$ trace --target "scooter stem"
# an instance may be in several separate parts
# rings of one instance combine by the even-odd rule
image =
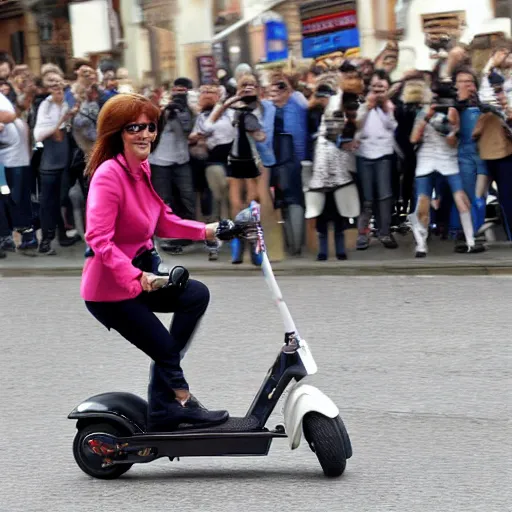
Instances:
[[[295,332],[298,336],[298,333],[292,317],[288,308],[284,300],[280,289],[275,278],[267,253],[263,250],[263,260],[261,266],[265,280],[272,294],[274,300],[275,300],[281,315],[286,333],[290,333]]]
[[[281,314],[285,329],[285,333],[293,333],[297,335],[300,340],[297,330],[291,315],[284,300],[280,289],[277,283],[268,257],[264,240],[263,231],[261,227],[261,212],[259,203],[252,201],[247,209],[241,212],[238,217],[245,220],[249,219],[258,224],[258,249],[262,254],[262,261],[261,266],[264,277]]]

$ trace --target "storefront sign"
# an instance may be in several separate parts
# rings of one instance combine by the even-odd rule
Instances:
[[[213,83],[215,79],[215,58],[212,56],[198,56],[197,59],[198,71],[199,83],[204,85]]]
[[[265,23],[265,36],[266,62],[274,62],[288,58],[288,35],[286,23],[279,21],[269,21]]]
[[[303,39],[302,46],[304,58],[313,58],[330,53],[338,51],[343,51],[350,48],[360,47],[359,32],[357,28],[353,28],[351,29],[339,31],[328,34],[310,37]]]
[[[344,29],[353,28],[357,26],[357,20],[356,11],[348,11],[344,12],[338,13],[315,17],[302,22],[302,35],[307,36],[332,32]]]
[[[86,2],[74,3],[69,4],[69,16],[71,28],[73,55],[76,58],[83,58],[93,53],[109,52],[113,49],[112,26],[112,18],[109,11],[109,4],[108,0],[91,0]],[[93,37],[91,37],[91,27],[94,27],[93,33]]]

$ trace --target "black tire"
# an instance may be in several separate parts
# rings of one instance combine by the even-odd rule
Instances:
[[[347,460],[351,458],[353,454],[351,442],[348,432],[339,414],[336,419],[338,426],[342,436],[345,451],[345,455]]]
[[[303,429],[304,435],[311,449],[316,455],[326,477],[334,478],[342,475],[346,467],[347,456],[346,456],[344,440],[338,422],[339,416],[333,419],[316,412],[310,412],[303,418]]]
[[[78,431],[74,439],[73,446],[73,454],[76,462],[82,471],[92,477],[99,479],[110,480],[117,479],[131,468],[132,464],[127,464],[115,465],[104,468],[101,467],[102,461],[101,457],[92,453],[84,443],[84,439],[90,434],[97,433],[102,433],[118,437],[125,435],[119,428],[107,423],[89,424]]]

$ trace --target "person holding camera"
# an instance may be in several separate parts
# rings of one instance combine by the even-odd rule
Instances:
[[[215,108],[204,125],[204,130],[212,130],[224,123],[227,114],[234,129],[232,142],[227,160],[227,172],[230,208],[234,217],[252,201],[258,199],[258,179],[260,175],[260,159],[256,143],[266,141],[266,135],[262,125],[263,108],[259,98],[259,84],[255,76],[251,74],[242,74],[237,81],[237,94]],[[232,264],[239,264],[243,262],[243,256],[245,248],[243,240],[235,239],[232,242]],[[255,254],[253,250],[253,259]]]
[[[192,88],[192,82],[186,78],[179,78],[174,81],[170,103],[163,109],[159,122],[159,135],[154,148],[148,159],[151,166],[151,174],[153,186],[161,198],[182,218],[190,220],[195,220],[196,203],[192,172],[190,165],[189,143],[188,138],[194,126],[194,115],[188,104],[188,93]],[[162,244],[162,249],[179,251],[181,246],[175,244]]]
[[[457,106],[460,117],[460,125],[458,151],[458,161],[464,190],[470,201],[474,229],[477,234],[485,223],[486,207],[486,197],[489,183],[487,166],[481,157],[476,143],[472,136],[481,113],[480,103],[478,96],[478,80],[471,68],[462,67],[454,72],[454,81],[457,93]]]
[[[369,248],[369,223],[375,202],[378,207],[377,215],[379,228],[379,239],[385,248],[396,249],[398,245],[390,230],[392,215],[393,196],[392,181],[392,161],[394,150],[394,135],[397,124],[394,115],[394,106],[388,96],[390,85],[389,77],[384,70],[377,70],[373,73],[370,83],[370,91],[366,97],[366,103],[359,107],[357,115],[357,124],[358,132],[356,136],[360,143],[358,154],[360,158],[360,164],[358,169],[363,197],[363,210],[360,216],[358,224],[359,234],[357,244],[357,250],[363,250]]]
[[[458,112],[453,106],[443,105],[443,98],[436,96],[430,105],[426,105],[418,114],[411,136],[411,143],[415,145],[420,144],[417,154],[417,163],[415,177],[417,200],[415,212],[408,216],[416,243],[416,258],[426,257],[428,251],[427,246],[430,207],[433,192],[437,185],[439,176],[446,179],[452,192],[455,203],[459,213],[467,244],[456,246],[456,252],[478,253],[485,250],[483,246],[475,244],[473,225],[471,217],[471,204],[464,191],[458,163],[457,141],[460,126]]]

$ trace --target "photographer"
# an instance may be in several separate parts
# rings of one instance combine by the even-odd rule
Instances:
[[[359,234],[357,244],[359,250],[367,249],[369,245],[368,228],[374,202],[378,204],[379,239],[385,248],[394,249],[399,247],[390,231],[393,199],[392,180],[392,161],[394,150],[394,134],[397,124],[394,115],[394,106],[388,97],[390,82],[388,75],[383,70],[378,70],[373,73],[370,84],[370,91],[366,98],[366,103],[359,107],[357,117],[358,138],[360,142],[359,152],[360,160],[359,172],[363,198],[363,210],[358,223]]]
[[[232,128],[232,141],[227,158],[227,178],[230,208],[233,217],[258,197],[258,184],[260,173],[261,161],[256,144],[266,142],[266,136],[263,126],[264,107],[259,98],[260,88],[257,78],[251,74],[242,74],[239,78],[237,84],[237,93],[222,104],[218,105],[211,113],[205,125],[206,129],[220,128],[227,121],[226,117],[230,119]],[[231,244],[233,265],[242,263],[245,250],[245,243],[243,239],[234,239]],[[253,261],[256,256],[254,243],[251,248]]]
[[[433,190],[438,186],[439,178],[445,178],[450,186],[456,206],[459,212],[466,240],[466,245],[456,246],[456,252],[462,252],[475,253],[484,251],[483,245],[476,245],[470,211],[470,203],[463,189],[462,181],[458,166],[457,151],[457,138],[459,130],[459,117],[457,111],[454,107],[447,105],[447,98],[438,95],[443,93],[443,89],[437,83],[434,87],[437,92],[432,104],[424,107],[417,117],[410,140],[413,145],[421,144],[417,152],[417,163],[415,175],[416,193],[418,198],[415,212],[409,215],[416,244],[416,257],[425,257],[427,253],[427,244],[430,208]],[[429,93],[425,87],[425,94]]]
[[[163,200],[167,204],[183,219],[195,220],[195,194],[191,169],[188,138],[194,125],[194,115],[188,104],[188,93],[192,86],[191,80],[184,78],[179,78],[175,80],[170,103],[163,109],[159,122],[158,135],[156,146],[148,159],[151,166],[151,177],[154,188]],[[175,244],[162,244],[162,249],[180,251],[180,247]]]
[[[470,68],[462,67],[455,71],[453,80],[457,91],[457,106],[460,117],[460,124],[458,154],[458,161],[464,190],[471,203],[473,227],[477,234],[485,222],[486,206],[486,196],[488,188],[488,172],[486,164],[480,157],[477,145],[473,138],[473,132],[481,114],[477,92],[478,90],[477,77]]]

